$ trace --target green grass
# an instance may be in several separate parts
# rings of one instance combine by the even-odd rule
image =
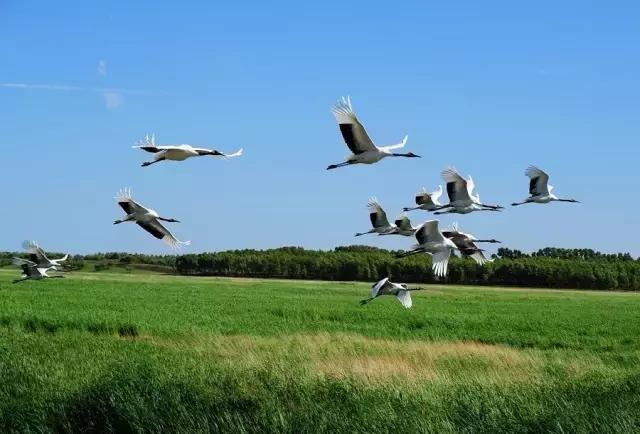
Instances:
[[[106,271],[70,274],[68,279],[10,284],[17,271],[0,268],[0,432],[320,432],[640,432],[640,294],[429,286],[426,291],[413,294],[414,308],[405,311],[395,299],[386,296],[362,308],[357,303],[370,291],[366,284],[348,283],[177,277],[151,273]]]

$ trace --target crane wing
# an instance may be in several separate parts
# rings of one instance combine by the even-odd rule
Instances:
[[[162,147],[156,146],[155,139],[155,135],[146,135],[144,140],[140,140],[137,145],[133,146],[133,148],[139,148],[151,153],[156,153],[162,151]]]
[[[412,299],[409,291],[407,290],[402,290],[398,292],[397,297],[398,299],[401,303],[407,309],[412,307]]]
[[[398,217],[394,222],[396,226],[400,229],[404,231],[409,231],[413,229],[410,220],[406,214],[406,213]]]
[[[343,98],[333,106],[332,111],[338,123],[342,135],[345,142],[353,154],[358,154],[369,151],[377,151],[376,147],[368,135],[364,127],[357,118],[352,108],[350,97]]]
[[[38,264],[45,263],[50,262],[42,248],[35,241],[29,240],[25,240],[23,243],[23,247],[30,255],[30,259],[34,262]]]
[[[237,157],[243,155],[243,148],[240,148],[239,150],[233,153],[229,154],[223,154],[223,158],[232,158]]]
[[[189,245],[190,241],[183,242],[178,240],[173,234],[158,221],[154,219],[149,221],[140,221],[136,222],[137,224],[155,237],[155,238],[160,239],[173,248],[178,248],[183,245]]]
[[[438,252],[432,255],[432,270],[436,276],[444,277],[447,275],[448,263],[451,252],[450,248],[445,250]]]
[[[468,181],[459,174],[455,168],[450,167],[442,171],[442,178],[446,181],[447,193],[451,203],[458,201],[471,201],[467,184]]]
[[[467,256],[469,256],[470,257],[480,265],[483,265],[488,262],[493,262],[493,260],[491,259],[487,259],[482,251],[477,250],[473,253]]]
[[[132,198],[131,191],[128,187],[124,189],[120,190],[116,198],[117,202],[125,212],[127,214],[142,212],[146,212],[147,208],[138,203]]]
[[[371,297],[376,297],[378,294],[381,288],[385,286],[388,282],[390,278],[386,277],[376,283],[372,288]]]
[[[429,193],[428,193],[424,187],[416,194],[415,198],[415,202],[417,205],[421,205],[428,204],[431,202],[431,198]]]
[[[525,170],[525,175],[530,178],[529,193],[531,196],[548,195],[550,191],[548,184],[549,177],[547,173],[536,167],[531,165]]]
[[[439,200],[439,199],[442,195],[443,192],[442,185],[439,185],[437,190],[431,193],[430,196],[431,201],[436,205],[440,205]]]
[[[13,265],[20,267],[29,266],[36,266],[36,263],[26,259],[15,257],[13,257],[12,261]]]
[[[431,242],[440,242],[444,241],[444,237],[438,228],[438,220],[429,220],[421,225],[416,231],[415,235],[417,240],[420,245],[425,244]]]
[[[386,213],[376,198],[371,198],[368,204],[370,215],[370,219],[373,227],[376,228],[390,226]]]

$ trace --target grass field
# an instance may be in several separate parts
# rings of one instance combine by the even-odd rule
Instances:
[[[0,432],[317,432],[558,432],[640,432],[640,294],[430,286],[428,290],[413,294],[414,308],[408,311],[389,296],[362,307],[357,304],[370,291],[367,284],[176,277],[157,274],[75,273],[64,279],[11,285],[16,270],[0,270]]]

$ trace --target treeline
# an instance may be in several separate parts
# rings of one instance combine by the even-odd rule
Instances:
[[[396,252],[363,246],[338,247],[332,251],[317,251],[291,247],[259,251],[253,250],[238,250],[215,253],[189,254],[177,257],[175,266],[178,273],[192,275],[242,277],[265,277],[299,279],[346,280],[372,281],[388,275],[397,281],[416,282],[561,288],[640,290],[640,262],[629,255],[586,255],[576,252],[571,255],[568,249],[543,249],[531,255],[524,254],[516,258],[508,257],[511,251],[504,249],[495,256],[496,261],[480,266],[470,259],[455,257],[450,260],[447,279],[439,279],[431,272],[431,260],[426,254],[400,259],[395,258]]]
[[[301,279],[374,281],[384,276],[389,276],[398,281],[415,282],[560,288],[640,290],[640,261],[629,254],[605,254],[589,249],[544,248],[530,254],[501,247],[493,257],[496,261],[480,266],[468,259],[453,257],[449,264],[449,273],[446,279],[438,279],[432,274],[430,256],[421,255],[400,259],[395,258],[396,252],[365,246],[347,246],[328,251],[308,250],[297,247],[287,247],[265,250],[237,250],[214,253],[188,254],[179,256],[167,255],[146,255],[115,252],[73,256],[68,263],[73,267],[81,269],[85,261],[90,261],[97,272],[114,266],[144,268],[157,271],[172,272],[185,275]],[[0,252],[0,265],[8,265],[15,253]],[[51,257],[62,256],[52,253]]]

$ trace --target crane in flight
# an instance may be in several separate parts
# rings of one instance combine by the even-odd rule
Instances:
[[[115,220],[114,224],[118,224],[126,222],[134,222],[156,238],[162,240],[171,247],[177,249],[184,245],[189,245],[191,241],[180,241],[166,228],[159,221],[172,222],[180,222],[173,218],[168,218],[162,217],[154,210],[146,207],[140,204],[133,199],[130,189],[122,189],[116,197],[119,206],[123,209],[126,214],[124,218]]]
[[[444,214],[448,213],[467,214],[476,211],[499,211],[504,208],[499,205],[486,205],[481,202],[479,194],[475,192],[475,184],[471,176],[467,179],[461,176],[455,168],[449,167],[442,172],[442,178],[446,181],[446,185],[449,203],[435,208],[442,211],[437,211],[433,214]]]
[[[396,228],[396,226],[389,223],[386,213],[377,199],[378,198],[372,197],[368,203],[369,215],[372,226],[372,229],[366,232],[360,232],[355,234],[356,237],[367,234],[376,233],[379,235],[384,235],[392,233]]]
[[[358,119],[352,107],[350,97],[343,98],[331,109],[339,125],[339,129],[346,144],[352,153],[345,162],[329,165],[327,170],[354,164],[373,164],[387,157],[396,157],[419,158],[421,157],[411,152],[405,153],[401,153],[393,152],[397,149],[403,148],[407,142],[408,136],[406,136],[399,144],[381,147],[375,145],[368,135],[364,127]]]
[[[46,273],[50,270],[55,268],[53,266],[44,268],[39,266],[34,262],[25,259],[14,257],[13,260],[13,264],[21,268],[23,273],[20,279],[17,279],[12,282],[15,284],[27,280],[42,280],[48,278],[65,278],[61,275],[56,275],[50,276]]]
[[[443,191],[442,189],[442,185],[438,185],[438,190],[430,193],[423,187],[421,191],[416,194],[415,199],[416,207],[406,207],[402,210],[406,212],[419,209],[427,211],[432,211],[437,210],[440,205],[439,199],[442,195]]]
[[[55,259],[49,259],[42,248],[38,244],[36,241],[30,240],[25,240],[22,245],[29,255],[29,259],[39,268],[43,268],[52,269],[56,271],[62,271],[64,262],[68,259],[69,255],[67,254],[61,258]]]
[[[500,241],[493,239],[479,239],[471,234],[461,232],[457,223],[453,223],[452,228],[453,229],[442,231],[443,236],[453,241],[463,257],[470,257],[480,265],[483,265],[488,262],[492,262],[493,260],[487,258],[484,254],[484,250],[479,248],[476,243],[500,243]]]
[[[211,156],[220,157],[226,159],[240,156],[244,153],[242,148],[234,153],[226,154],[216,150],[206,148],[194,147],[188,144],[170,145],[156,145],[154,134],[150,137],[147,135],[144,140],[132,147],[137,148],[155,154],[152,161],[143,162],[141,166],[144,167],[166,160],[175,161],[183,161],[190,157]]]
[[[423,288],[409,288],[407,284],[403,283],[392,283],[387,277],[372,285],[371,297],[360,301],[361,306],[369,303],[380,296],[387,295],[392,295],[396,296],[402,305],[407,309],[412,307],[412,301],[410,291],[414,291],[423,290]]]
[[[447,275],[448,265],[449,258],[453,250],[457,250],[458,248],[453,241],[445,237],[438,227],[438,220],[429,220],[417,228],[415,235],[418,242],[411,250],[402,253],[396,256],[400,258],[422,253],[426,253],[432,256],[432,269],[435,276],[444,277]]]
[[[516,206],[528,203],[534,203],[545,204],[554,201],[564,202],[579,203],[579,201],[572,199],[559,198],[552,193],[554,187],[548,184],[549,176],[546,172],[534,166],[530,165],[525,171],[525,175],[530,178],[529,187],[529,194],[531,195],[521,202],[512,203],[511,206]]]

